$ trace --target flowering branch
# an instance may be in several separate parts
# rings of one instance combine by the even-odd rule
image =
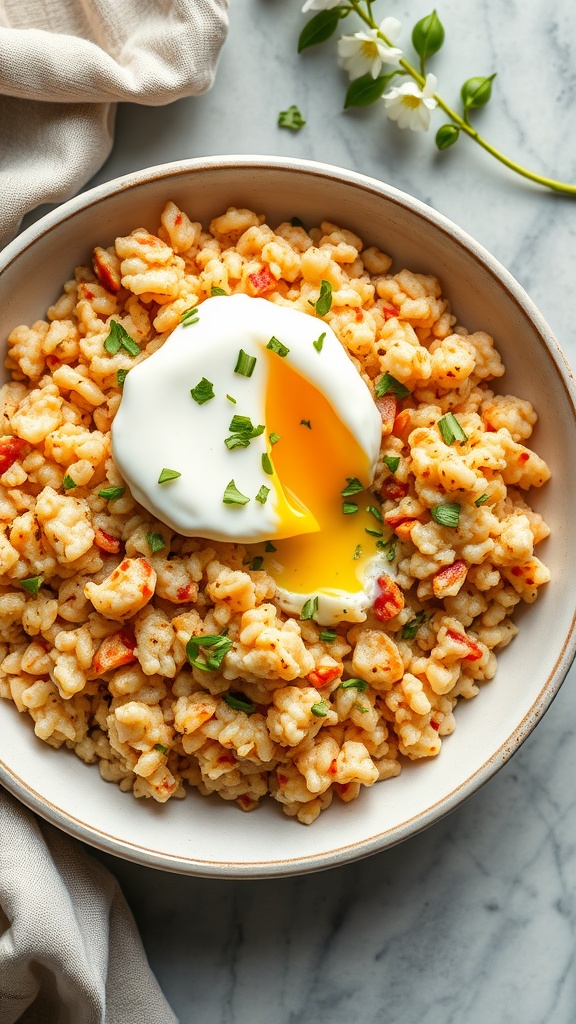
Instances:
[[[440,50],[444,42],[444,29],[436,11],[418,21],[412,32],[412,44],[419,59],[419,68],[414,67],[395,44],[400,36],[401,26],[397,19],[388,16],[379,25],[373,17],[372,6],[375,0],[307,0],[301,10],[318,12],[304,26],[299,39],[298,52],[326,41],[334,34],[340,21],[353,13],[357,14],[368,29],[341,36],[338,42],[338,62],[348,73],[351,80],[344,103],[345,108],[369,105],[382,98],[388,118],[396,121],[399,127],[415,130],[429,130],[432,112],[439,107],[450,120],[438,129],[435,139],[438,149],[445,150],[457,142],[461,134],[466,135],[512,171],[538,184],[558,192],[576,196],[576,185],[562,182],[533,172],[507,157],[484,138],[471,123],[470,114],[489,103],[494,76],[469,78],[461,87],[462,114],[451,108],[436,91],[437,78],[426,71],[427,60]],[[402,85],[392,84],[397,77],[403,79]],[[382,74],[383,65],[393,69]]]

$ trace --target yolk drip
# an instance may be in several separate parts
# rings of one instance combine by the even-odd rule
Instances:
[[[282,358],[272,355],[269,361],[266,418],[268,432],[280,435],[281,439],[271,448],[271,457],[279,480],[290,501],[293,495],[310,510],[319,526],[319,532],[303,534],[274,542],[277,552],[266,559],[266,567],[281,588],[298,593],[335,589],[356,592],[362,590],[361,571],[362,563],[375,552],[374,539],[365,532],[365,527],[379,527],[377,521],[364,511],[371,497],[360,493],[344,499],[341,493],[350,477],[357,477],[365,487],[369,486],[371,476],[367,458],[355,439],[341,421],[325,397]],[[342,510],[344,500],[359,504],[359,512],[345,515]],[[360,558],[356,551],[358,544],[362,550]]]

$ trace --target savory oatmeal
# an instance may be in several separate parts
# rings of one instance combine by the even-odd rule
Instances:
[[[363,787],[399,774],[403,760],[435,757],[454,726],[457,700],[470,698],[496,673],[496,655],[518,632],[510,617],[519,601],[533,602],[551,575],[533,551],[550,530],[524,496],[551,476],[545,462],[527,446],[537,416],[529,401],[490,390],[505,368],[490,336],[458,325],[437,279],[404,269],[394,273],[390,256],[330,222],[308,230],[296,219],[273,228],[252,211],[231,208],[205,229],[168,201],[156,235],[141,226],[109,248],[96,247],[90,265],[79,267],[44,320],[11,331],[6,364],[12,379],[0,392],[0,695],[33,718],[36,735],[54,747],[66,746],[124,790],[162,802],[185,795],[186,784],[252,810],[267,793],[303,823],[311,823],[335,796],[350,802]],[[356,622],[320,622],[309,600],[298,615],[287,611],[266,557],[247,544],[180,535],[135,500],[112,457],[111,430],[128,373],[151,355],[212,296],[238,293],[298,310],[332,329],[373,397],[381,419],[382,438],[365,531],[382,562],[369,605]],[[355,477],[343,485],[343,513],[357,513]]]

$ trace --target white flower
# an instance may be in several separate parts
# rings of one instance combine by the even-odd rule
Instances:
[[[341,0],[306,0],[306,1],[302,9],[302,13],[306,13],[310,10],[328,10],[338,6],[341,2]]]
[[[415,131],[426,131],[430,127],[431,113],[437,106],[437,102],[433,97],[437,84],[437,78],[432,74],[428,74],[422,91],[415,82],[408,82],[398,87],[393,87],[382,97],[386,107],[386,112],[389,118],[397,122],[400,128],[409,128]]]
[[[380,73],[383,64],[387,64],[397,66],[402,54],[401,50],[385,42],[378,35],[377,30],[371,29],[365,32],[358,32],[351,36],[342,36],[338,44],[339,63],[349,74],[351,80],[355,79],[369,72],[376,79]],[[401,30],[401,24],[396,18],[386,17],[381,24],[379,30],[392,44],[398,38]]]

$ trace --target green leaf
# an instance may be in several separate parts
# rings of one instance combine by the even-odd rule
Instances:
[[[269,488],[264,485],[262,485],[259,490],[255,497],[255,500],[262,504],[266,503],[268,496],[270,492],[270,488]]]
[[[307,123],[298,107],[295,105],[291,105],[288,109],[279,113],[278,118],[278,126],[296,131],[300,130]]]
[[[355,549],[353,555],[353,560],[357,560],[361,557],[362,551],[362,545],[358,544]]]
[[[298,44],[298,53],[311,46],[317,45],[326,41],[333,35],[340,19],[345,9],[339,6],[328,10],[321,11],[309,20],[302,30],[299,37]]]
[[[423,64],[427,58],[438,52],[441,48],[444,42],[445,34],[443,26],[435,10],[431,14],[421,19],[414,27],[412,34],[412,43]]]
[[[198,384],[193,388],[192,388],[190,393],[195,402],[200,405],[204,404],[215,397],[214,389],[212,383],[204,377],[202,377]]]
[[[252,571],[258,571],[262,569],[263,562],[264,560],[263,556],[255,556],[248,565],[249,569]]]
[[[63,489],[67,491],[76,488],[77,486],[76,482],[67,474],[63,477],[62,485]]]
[[[347,515],[356,513],[359,511],[359,507],[357,503],[351,502],[343,502],[342,507],[342,514]]]
[[[319,298],[315,302],[310,300],[308,301],[315,309],[318,316],[325,316],[331,308],[332,302],[332,286],[330,282],[323,279],[321,282]]]
[[[416,636],[421,626],[426,620],[427,616],[425,611],[423,609],[414,615],[415,616],[403,625],[401,632],[401,639],[414,639]]]
[[[465,111],[480,108],[486,105],[491,97],[492,80],[496,77],[496,72],[488,77],[474,77],[467,80],[463,85],[461,89],[461,96]]]
[[[319,637],[320,641],[326,643],[333,643],[337,638],[337,632],[328,630],[324,630],[320,632]]]
[[[321,352],[323,347],[325,336],[326,338],[326,332],[324,332],[313,342],[313,346],[317,352]]]
[[[451,124],[444,124],[438,130],[435,139],[436,145],[439,150],[444,150],[455,144],[459,137],[460,129]]]
[[[270,457],[268,453],[263,453],[261,459],[262,467],[265,473],[269,475],[273,475],[274,471],[272,463]]]
[[[165,756],[168,752],[168,747],[160,743],[156,743],[153,749],[159,752]]]
[[[126,377],[129,371],[126,369],[119,369],[117,372],[117,383],[118,387],[123,387]]]
[[[109,324],[109,333],[104,342],[104,348],[110,355],[114,355],[122,348],[133,357],[142,352],[140,347],[119,322],[112,320]]]
[[[269,434],[269,438],[271,445],[275,444],[281,439],[281,435],[279,435],[273,432]]]
[[[186,646],[186,653],[189,663],[195,667],[204,671],[215,671],[219,669],[225,656],[232,647],[232,641],[227,637],[223,635],[209,635],[207,636],[197,636],[191,637]],[[200,650],[204,648],[211,648],[214,650],[202,659],[199,658]]]
[[[457,528],[459,523],[459,519],[461,507],[459,503],[453,502],[451,503],[442,503],[434,506],[430,509],[431,515],[435,522],[440,525],[452,528]]]
[[[175,470],[168,468],[163,468],[159,474],[158,483],[163,484],[174,480],[180,477],[181,473]]]
[[[300,615],[300,620],[314,620],[318,610],[318,598],[314,597],[305,602],[302,608]]]
[[[375,393],[378,398],[382,397],[388,393],[392,393],[398,398],[402,399],[410,395],[410,391],[398,380],[387,371],[379,380],[375,387]]]
[[[20,580],[20,586],[32,594],[36,595],[38,592],[43,582],[44,577],[40,575],[35,577],[31,577]]]
[[[371,505],[366,506],[366,511],[372,515],[378,522],[382,523],[383,519],[381,511],[378,507]]]
[[[326,701],[323,700],[319,702],[312,705],[310,709],[312,713],[315,717],[325,717],[328,713],[329,707]]]
[[[161,550],[166,546],[164,538],[161,534],[157,533],[149,532],[146,537],[147,542],[152,554],[156,553]]]
[[[364,488],[358,478],[347,478],[347,486],[341,491],[342,497],[349,497],[364,490]]]
[[[351,678],[346,680],[341,683],[341,688],[345,690],[348,689],[353,688],[360,692],[365,692],[369,684],[365,680],[358,678]]]
[[[394,536],[385,542],[383,539],[376,541],[376,548],[385,554],[388,561],[391,562],[395,559],[396,540],[398,539]]]
[[[244,505],[249,502],[250,498],[242,494],[236,487],[234,480],[231,480],[226,487],[223,497],[223,503],[233,505]]]
[[[220,296],[227,296],[228,294],[223,288],[213,285],[211,288],[211,297]]]
[[[266,348],[274,352],[282,357],[286,357],[290,351],[288,347],[286,346],[275,337],[273,336],[270,340],[266,346]]]
[[[241,711],[248,715],[255,713],[255,706],[242,694],[238,694],[224,693],[223,698],[229,707],[237,711]]]
[[[445,443],[449,446],[457,439],[461,445],[467,441],[467,436],[459,422],[454,414],[450,412],[439,419],[438,425],[441,435]]]
[[[391,80],[398,72],[394,72],[383,75],[381,75],[374,79],[370,73],[365,74],[351,82],[347,91],[344,103],[344,110],[353,107],[361,107],[369,105],[377,101],[382,95]]]
[[[277,548],[269,541],[267,541],[264,548],[265,552],[276,552]]]
[[[383,460],[390,472],[394,474],[397,470],[399,465],[400,460],[400,456],[392,456],[386,455]]]
[[[113,501],[119,499],[125,492],[126,488],[121,486],[112,486],[100,490],[97,495],[109,501]]]

